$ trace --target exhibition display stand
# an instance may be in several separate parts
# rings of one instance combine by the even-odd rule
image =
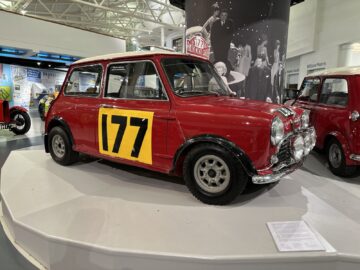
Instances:
[[[149,270],[190,269],[262,269],[267,270],[324,269],[328,270],[345,269],[358,269],[360,261],[360,185],[355,182],[346,182],[331,176],[316,157],[312,154],[304,167],[273,185],[259,187],[253,186],[232,205],[219,207],[206,205],[194,199],[180,179],[174,178],[127,166],[116,166],[98,161],[84,162],[68,167],[59,166],[42,150],[13,151],[1,170],[1,191],[3,214],[2,221],[9,234],[22,249],[48,269],[145,269]],[[323,246],[323,251],[299,252],[280,252],[277,247],[267,226],[267,222],[306,221]]]

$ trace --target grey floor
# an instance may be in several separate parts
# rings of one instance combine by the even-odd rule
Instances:
[[[0,270],[33,270],[37,269],[31,264],[20,254],[17,251],[7,238],[1,225],[0,226]],[[0,135],[0,173],[2,167],[10,152],[16,150],[32,146],[40,146],[44,143],[41,134],[32,133],[31,137],[20,136],[19,139],[10,134],[6,131],[2,131]],[[34,127],[41,125],[41,120],[37,115],[36,111],[31,113],[32,123]],[[1,183],[1,177],[0,179],[0,185]]]

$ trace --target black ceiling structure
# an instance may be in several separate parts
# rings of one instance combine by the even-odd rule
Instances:
[[[185,10],[185,1],[187,0],[170,0],[170,3],[175,6],[184,10]],[[306,0],[291,0],[291,5],[295,5],[305,1]]]

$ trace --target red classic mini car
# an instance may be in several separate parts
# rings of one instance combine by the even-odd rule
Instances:
[[[319,149],[325,150],[327,157],[330,169],[334,174],[342,176],[350,176],[354,174],[360,162],[360,124],[359,120],[360,104],[360,67],[330,69],[311,74],[304,79],[299,97],[292,103],[298,106],[311,111],[310,118],[311,124],[315,127],[318,138],[316,145]]]
[[[9,108],[9,102],[5,100],[0,100],[0,129],[8,129],[10,130],[17,135],[21,135],[26,133],[30,129],[31,123],[31,121],[26,109],[22,107],[16,106]]]
[[[70,68],[59,96],[51,105],[46,120],[45,147],[55,161],[65,166],[76,161],[80,152],[94,156],[169,174],[182,175],[188,188],[197,199],[208,204],[227,204],[243,191],[247,183],[263,184],[277,181],[300,166],[315,144],[315,130],[309,126],[308,114],[301,109],[254,101],[244,100],[231,96],[231,92],[209,62],[195,57],[176,53],[154,52],[107,55],[81,60],[73,64]]]

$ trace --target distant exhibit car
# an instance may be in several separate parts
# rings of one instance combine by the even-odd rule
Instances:
[[[5,100],[0,100],[0,129],[8,129],[17,135],[22,135],[28,132],[31,126],[31,120],[29,115],[26,109],[22,107],[19,106],[9,107],[9,102]]]
[[[291,103],[295,105],[311,111],[310,116],[310,122],[316,130],[318,138],[316,146],[320,149],[325,150],[330,170],[335,174],[341,176],[351,176],[355,173],[360,162],[360,124],[359,120],[360,104],[360,67],[346,67],[326,70],[311,74],[304,79],[300,90],[300,94],[296,101]]]
[[[166,52],[144,52],[107,55],[80,60],[70,67],[58,98],[50,106],[45,124],[45,148],[56,162],[63,165],[75,163],[80,152],[93,156],[168,174],[183,176],[188,188],[196,198],[205,203],[222,205],[230,203],[243,191],[248,183],[263,184],[275,182],[301,166],[304,159],[314,147],[316,139],[315,130],[309,126],[308,112],[298,108],[240,99],[234,96],[218,75],[209,61],[189,55]]]

